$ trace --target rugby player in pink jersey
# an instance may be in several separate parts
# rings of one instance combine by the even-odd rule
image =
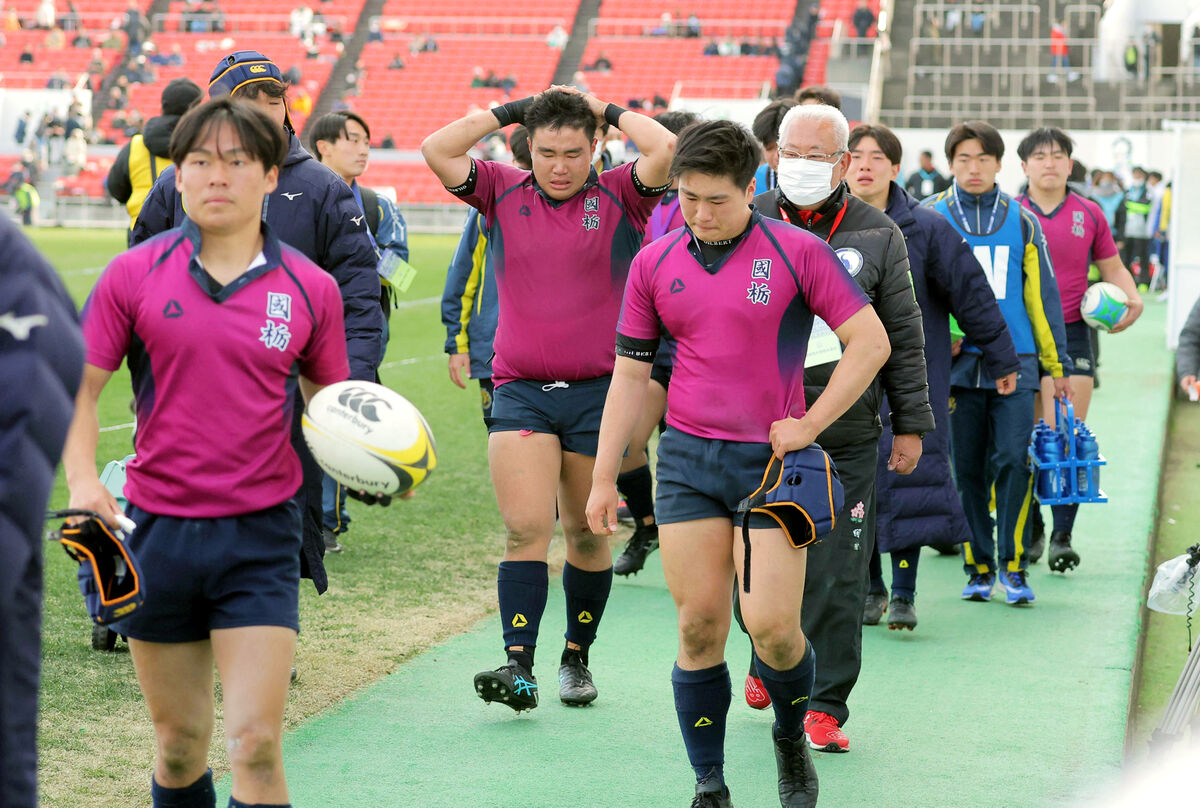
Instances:
[[[87,364],[63,458],[72,507],[115,516],[118,506],[96,475],[97,400],[112,374],[128,356],[140,428],[126,483],[127,514],[137,525],[126,540],[141,565],[146,602],[116,627],[129,638],[134,664],[158,742],[150,795],[156,808],[213,808],[216,800],[207,759],[214,721],[213,664],[221,675],[225,734],[233,777],[231,807],[288,805],[281,750],[282,722],[298,628],[299,551],[302,539],[301,513],[293,498],[302,481],[301,463],[289,440],[296,384],[306,396],[349,375],[341,295],[334,279],[296,250],[281,243],[260,215],[264,197],[273,191],[288,148],[282,128],[249,103],[222,98],[198,106],[181,119],[171,139],[170,156],[175,165],[174,184],[188,210],[184,222],[115,257],[96,283],[82,315]]]
[[[1045,236],[1060,293],[1069,354],[1073,365],[1070,382],[1075,417],[1086,420],[1094,386],[1096,358],[1093,351],[1091,328],[1081,319],[1080,304],[1088,286],[1090,265],[1095,264],[1102,280],[1118,285],[1129,299],[1127,311],[1110,333],[1123,332],[1139,318],[1144,307],[1131,273],[1124,266],[1101,205],[1067,187],[1072,168],[1073,140],[1058,127],[1044,127],[1030,131],[1017,148],[1029,188],[1016,199],[1036,216]],[[1079,505],[1052,505],[1053,521],[1048,562],[1053,571],[1066,572],[1079,564],[1078,551],[1071,546],[1071,534]],[[1054,393],[1052,379],[1044,375],[1041,380],[1039,416],[1054,424]],[[1040,558],[1046,546],[1039,510],[1035,515],[1034,533],[1028,552],[1031,564]]]
[[[592,532],[603,535],[615,526],[617,501],[613,486],[623,453],[640,413],[662,327],[675,337],[677,348],[666,416],[668,427],[659,444],[656,513],[664,575],[678,607],[679,652],[672,673],[676,710],[689,760],[696,774],[695,808],[725,808],[732,804],[723,771],[725,726],[732,686],[724,655],[734,582],[746,577],[740,525],[749,517],[754,570],[752,592],[740,591],[742,614],[760,662],[760,674],[776,712],[773,737],[781,805],[792,808],[815,806],[819,790],[803,724],[814,680],[816,655],[800,627],[807,549],[794,549],[770,517],[737,512],[739,501],[759,487],[770,458],[806,448],[866,390],[890,353],[888,337],[873,307],[830,247],[816,236],[750,208],[761,151],[749,130],[727,121],[697,123],[680,134],[673,165],[686,225],[639,252],[630,272],[616,338],[617,360],[605,408],[587,515]],[[846,348],[823,393],[805,410],[804,364],[815,315],[823,318]]]
[[[567,617],[566,645],[559,662],[559,697],[567,705],[586,705],[598,696],[588,667],[589,652],[611,588],[613,564],[607,536],[590,532],[584,510],[590,485],[602,410],[614,364],[613,334],[629,267],[642,242],[648,218],[666,189],[675,136],[651,119],[567,87],[553,87],[543,93],[463,117],[427,137],[421,148],[428,165],[451,192],[485,216],[500,308],[492,364],[495,391],[489,423],[489,467],[507,536],[506,551],[498,572],[498,594],[507,664],[475,675],[474,689],[485,702],[499,701],[519,712],[538,706],[538,686],[532,670],[540,620],[546,604],[548,580],[547,553],[555,525],[556,503],[568,549],[562,577]],[[523,123],[529,132],[533,171],[471,158],[468,153],[483,136],[510,123]],[[599,121],[616,127],[637,146],[638,160],[597,174],[591,164]]]

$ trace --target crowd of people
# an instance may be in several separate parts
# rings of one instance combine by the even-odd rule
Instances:
[[[765,106],[750,128],[669,111],[650,117],[569,86],[475,110],[426,137],[421,155],[449,192],[472,207],[442,296],[450,382],[478,381],[491,476],[507,541],[497,573],[503,663],[471,677],[479,698],[525,712],[540,704],[535,658],[549,587],[548,547],[557,524],[567,539],[562,584],[567,630],[557,667],[560,701],[582,707],[600,696],[592,666],[615,678],[618,660],[590,658],[615,575],[636,574],[657,551],[678,610],[678,655],[669,674],[684,748],[695,775],[693,808],[728,808],[723,742],[733,683],[723,649],[734,620],[750,640],[743,697],[776,717],[771,734],[781,806],[816,806],[819,774],[809,751],[849,752],[849,700],[863,664],[863,625],[916,629],[917,560],[924,545],[962,554],[966,602],[1035,603],[1028,571],[1046,549],[1025,456],[1034,419],[1065,399],[1084,417],[1094,389],[1096,344],[1078,309],[1092,274],[1123,289],[1129,308],[1114,334],[1136,324],[1150,278],[1150,245],[1170,214],[1169,194],[1158,173],[1137,168],[1114,206],[1106,171],[1073,188],[1074,142],[1061,128],[1035,128],[1015,146],[1028,186],[1012,197],[995,182],[1009,145],[987,121],[960,121],[945,136],[946,178],[926,151],[918,171],[901,184],[902,141],[883,124],[848,125],[835,90],[809,86]],[[159,742],[150,793],[156,806],[213,807],[216,794],[207,765],[214,663],[220,669],[233,777],[231,808],[288,804],[280,738],[298,625],[300,576],[325,589],[322,553],[339,551],[349,528],[345,497],[388,506],[387,498],[344,488],[321,473],[295,427],[304,403],[322,384],[377,380],[394,299],[384,264],[409,258],[404,219],[386,198],[357,183],[369,160],[370,122],[344,109],[315,122],[305,151],[290,120],[285,74],[262,53],[238,50],[217,62],[207,92],[185,78],[163,89],[161,112],[126,145],[107,185],[130,208],[130,247],[102,273],[83,321],[83,376],[62,387],[76,414],[60,431],[71,503],[114,523],[118,504],[95,476],[96,403],[111,374],[129,356],[139,417],[138,460],[128,468],[129,544],[150,583],[146,603],[123,624]],[[1081,564],[1073,506],[1054,506],[1046,565],[1063,574]],[[23,118],[24,134],[67,151],[85,127],[34,126]],[[203,440],[195,412],[228,419],[234,439],[222,447]],[[636,528],[614,565],[611,547],[621,494]],[[815,6],[808,27],[787,34],[787,59],[808,48],[818,19]],[[152,68],[144,37],[122,87]],[[654,35],[700,37],[695,15]],[[242,360],[241,333],[261,334],[262,349]],[[808,521],[782,519],[769,505],[800,508]],[[554,289],[556,318],[545,318],[545,289]],[[654,475],[645,447],[660,430]],[[270,428],[244,428],[250,411]],[[171,451],[182,434],[195,453]]]

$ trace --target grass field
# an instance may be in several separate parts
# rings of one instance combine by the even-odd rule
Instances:
[[[419,275],[391,318],[390,346],[381,373],[385,384],[403,393],[427,416],[439,444],[439,469],[411,500],[378,510],[351,503],[352,528],[345,540],[346,552],[327,558],[331,589],[319,598],[307,581],[301,587],[302,630],[298,652],[299,681],[293,686],[286,719],[289,728],[390,672],[403,660],[477,622],[494,604],[495,565],[502,551],[501,531],[486,467],[486,436],[480,415],[478,389],[459,390],[448,379],[438,301],[456,237],[413,236],[412,256]],[[42,804],[50,808],[147,805],[153,746],[152,731],[123,642],[113,654],[90,650],[91,627],[75,582],[74,563],[52,546],[47,555],[40,735]],[[62,275],[77,303],[82,304],[104,265],[124,246],[123,231],[34,229],[26,231]],[[113,376],[100,401],[101,437],[97,456],[100,463],[130,453],[130,385],[125,368]],[[219,721],[210,762],[217,773],[227,769]],[[65,507],[68,497],[60,474],[51,507]],[[213,438],[220,441],[220,423],[213,423]]]

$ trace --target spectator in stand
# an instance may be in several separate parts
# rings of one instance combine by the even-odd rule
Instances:
[[[26,110],[21,116],[18,121],[14,135],[15,142],[19,145],[23,145],[28,134],[31,117],[31,111]]]
[[[601,52],[590,65],[586,65],[583,69],[587,71],[607,72],[611,71],[613,66],[611,61],[607,55]]]
[[[113,24],[109,31],[108,35],[100,45],[101,49],[112,50],[125,50],[125,40],[120,36],[119,31],[121,30],[119,21],[114,20]]]
[[[829,87],[821,85],[814,85],[800,89],[796,95],[797,105],[814,104],[821,104],[830,106],[841,111],[842,98],[839,92]]]
[[[43,41],[43,50],[58,51],[66,48],[66,36],[62,29],[57,27],[53,27],[49,31]]]
[[[99,74],[106,72],[104,63],[102,50],[98,48],[93,48],[90,61],[87,69],[88,73]]]
[[[738,44],[730,37],[726,36],[718,42],[718,55],[723,56],[733,56],[738,54]]]
[[[302,71],[299,65],[294,64],[283,73],[283,78],[286,85],[293,86],[298,85],[302,80]]]
[[[385,149],[396,149],[396,144],[393,136],[390,132],[385,134],[381,142],[380,148]]]
[[[8,33],[20,31],[22,27],[20,19],[17,11],[14,7],[10,7],[7,11],[4,20],[3,30]]]
[[[700,38],[702,31],[702,26],[700,20],[694,11],[687,18],[686,31],[687,38]]]
[[[26,44],[21,53],[18,60],[19,64],[34,64],[35,62],[34,56],[31,45]]]
[[[360,95],[363,84],[365,80],[365,64],[360,58],[355,64],[352,70],[345,76],[346,94],[356,96]]]
[[[34,19],[34,27],[40,29],[48,30],[54,28],[56,24],[56,14],[55,3],[51,0],[41,0],[35,12]]]
[[[40,204],[40,197],[34,185],[26,178],[17,188],[13,195],[17,207],[17,211],[21,216],[22,223],[26,226],[32,226],[35,222],[37,209]]]
[[[131,110],[126,117],[126,124],[124,130],[125,136],[130,137],[143,131],[145,121],[139,110]]]
[[[919,201],[950,188],[950,180],[938,172],[933,161],[933,155],[930,150],[921,151],[919,168],[908,177],[904,188]]]
[[[312,23],[313,15],[313,10],[307,5],[303,3],[291,11],[289,17],[289,30],[292,35],[298,38],[302,38],[306,36]]]
[[[582,71],[576,71],[573,77],[572,83],[581,93],[588,94],[591,92],[588,84]]]
[[[141,13],[138,0],[129,0],[122,27],[127,36],[129,51],[132,56],[140,53],[142,43],[148,35],[149,29],[148,21]]]
[[[974,7],[970,14],[970,28],[972,35],[977,36],[981,35],[987,19],[987,14],[983,7],[983,0],[973,0]]]
[[[65,173],[70,176],[78,175],[85,168],[87,160],[87,141],[83,129],[77,128],[65,139],[64,153]]]
[[[852,16],[852,23],[856,32],[856,36],[861,39],[867,38],[870,28],[876,23],[876,16],[869,7],[868,0],[858,0],[857,6]]]
[[[382,31],[380,17],[371,17],[368,23],[368,34],[367,39],[368,43],[377,42],[383,42],[384,37]]]
[[[289,104],[291,111],[305,118],[312,114],[313,104],[313,97],[304,86],[298,86],[295,92],[290,99]]]
[[[438,52],[439,48],[438,44],[435,38],[431,36],[425,38],[424,45],[422,49],[425,52]]]
[[[675,27],[671,13],[664,11],[661,16],[658,24],[650,30],[651,36],[673,36]]]
[[[1123,63],[1127,74],[1127,78],[1132,79],[1138,78],[1139,50],[1135,38],[1131,36],[1128,38],[1126,46],[1123,52]]]
[[[152,68],[147,62],[145,54],[139,54],[128,62],[125,68],[125,76],[131,84],[152,84],[157,80],[155,73]]]
[[[569,36],[561,24],[556,24],[547,36],[546,41],[548,47],[561,51],[565,48],[569,40]]]
[[[55,71],[47,81],[46,88],[55,90],[67,88],[69,86],[66,74],[62,71]]]
[[[1079,74],[1071,69],[1068,44],[1064,28],[1061,23],[1054,23],[1051,28],[1050,39],[1051,66],[1052,72],[1047,76],[1047,80],[1055,84],[1059,79],[1059,71],[1066,71],[1068,81],[1074,81],[1079,78]]]
[[[410,54],[415,55],[424,51],[425,49],[425,38],[422,36],[417,36],[410,41],[409,46]]]
[[[720,55],[719,45],[715,39],[711,39],[704,47],[702,52],[704,56],[716,56]]]
[[[390,70],[396,70],[405,69],[406,65],[399,52],[396,52],[387,67]]]
[[[81,49],[94,47],[94,43],[91,37],[83,30],[77,30],[71,41],[71,45],[72,47]]]

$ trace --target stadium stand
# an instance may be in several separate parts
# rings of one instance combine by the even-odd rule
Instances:
[[[240,49],[259,50],[277,63],[284,72],[295,66],[302,72],[301,87],[315,100],[324,88],[337,58],[336,48],[326,40],[320,43],[320,59],[308,59],[305,45],[298,38],[284,30],[277,32],[255,31],[230,31],[214,33],[155,33],[152,40],[161,52],[170,52],[177,43],[183,52],[184,65],[179,67],[164,66],[154,67],[155,79],[153,83],[131,85],[128,101],[122,113],[137,110],[146,118],[158,114],[162,87],[174,78],[187,76],[205,88],[216,60],[225,53]],[[127,136],[111,123],[119,110],[111,109],[105,111],[100,128],[105,137],[117,143],[123,143]],[[291,118],[298,131],[302,129],[307,116],[292,106]],[[290,93],[293,103],[300,90],[296,89]]]

